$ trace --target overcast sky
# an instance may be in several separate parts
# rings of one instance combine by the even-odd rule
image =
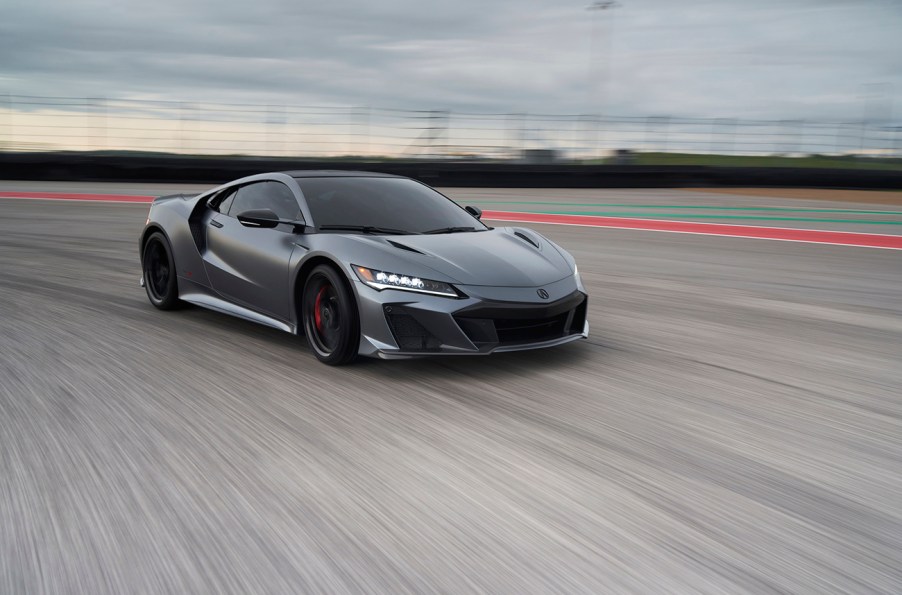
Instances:
[[[756,118],[785,118],[857,120],[867,111],[880,118],[892,107],[896,121],[902,120],[902,0],[621,0],[618,9],[587,12],[589,1],[513,0],[434,2],[423,0],[337,1],[271,0],[152,0],[3,0],[0,10],[0,93],[316,105],[342,105],[482,112],[581,113]]]

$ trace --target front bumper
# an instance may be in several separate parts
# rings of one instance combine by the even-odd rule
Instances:
[[[388,289],[379,292],[358,281],[353,284],[362,320],[359,354],[387,359],[431,355],[475,355],[551,347],[588,337],[587,294],[575,278],[568,278],[540,287],[516,287],[457,286],[469,297],[453,299]],[[542,299],[537,292],[541,289],[548,293],[548,299]]]

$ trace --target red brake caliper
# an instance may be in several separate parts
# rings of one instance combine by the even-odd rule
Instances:
[[[320,333],[323,330],[322,325],[321,304],[323,296],[326,291],[328,286],[323,286],[318,292],[315,300],[314,311],[314,320],[316,328]]]

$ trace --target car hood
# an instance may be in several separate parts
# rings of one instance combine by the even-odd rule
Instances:
[[[544,285],[564,278],[573,273],[571,265],[556,245],[537,233],[527,229],[517,228],[497,228],[489,231],[426,235],[417,235],[366,237],[393,256],[433,269],[457,284],[487,286],[530,287]]]

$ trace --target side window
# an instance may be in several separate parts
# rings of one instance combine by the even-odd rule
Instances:
[[[231,205],[237,193],[237,189],[227,193],[224,199],[219,200],[216,209],[219,213],[224,214],[228,214]]]
[[[247,210],[266,209],[272,210],[280,219],[296,220],[301,218],[298,202],[288,187],[280,182],[267,181],[249,184],[240,188],[231,207],[229,215],[234,216]]]

